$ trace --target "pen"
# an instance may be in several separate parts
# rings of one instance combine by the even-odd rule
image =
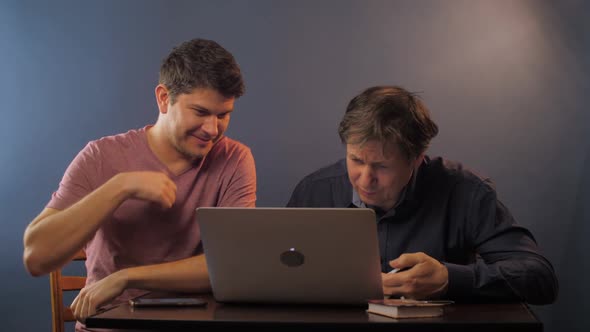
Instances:
[[[392,270],[388,272],[388,274],[392,274],[404,271],[410,269],[409,267],[404,267],[406,268],[395,268]]]
[[[422,304],[444,305],[447,304],[454,304],[454,301],[448,300],[420,300],[406,299],[402,297],[403,298],[399,298],[407,303]]]

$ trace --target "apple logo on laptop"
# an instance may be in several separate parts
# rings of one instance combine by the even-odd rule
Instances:
[[[282,253],[281,252],[280,259],[281,263],[289,267],[295,267],[300,266],[304,264],[304,255],[298,251],[295,250],[295,248],[290,248],[290,249]]]

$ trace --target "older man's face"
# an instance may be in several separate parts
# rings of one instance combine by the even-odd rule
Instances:
[[[394,207],[403,189],[408,183],[412,175],[413,170],[422,162],[422,156],[409,161],[401,152],[395,144],[388,144],[384,151],[382,142],[371,140],[362,145],[356,144],[347,144],[346,148],[347,152],[347,166],[349,179],[353,187],[359,195],[361,199],[365,204],[378,207],[386,211]]]

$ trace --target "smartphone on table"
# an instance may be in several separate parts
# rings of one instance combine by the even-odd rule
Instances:
[[[203,299],[199,298],[136,298],[129,300],[130,305],[134,307],[162,307],[169,306],[167,307],[188,306],[207,306],[207,301]]]

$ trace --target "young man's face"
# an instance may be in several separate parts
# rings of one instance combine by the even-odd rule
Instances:
[[[346,148],[347,152],[346,159],[349,179],[353,187],[365,204],[378,207],[386,211],[394,207],[403,189],[408,183],[412,175],[414,168],[418,167],[424,157],[421,156],[412,160],[408,160],[400,151],[396,144],[389,144],[384,151],[382,143],[371,139],[362,145],[356,144],[347,144]]]
[[[166,113],[165,128],[170,142],[177,151],[189,160],[197,160],[203,158],[212,148],[217,141],[222,138],[223,134],[227,128],[230,120],[230,114],[234,108],[235,97],[226,98],[214,89],[204,88],[196,88],[190,93],[177,95],[175,103],[171,104],[169,97],[165,103]]]

